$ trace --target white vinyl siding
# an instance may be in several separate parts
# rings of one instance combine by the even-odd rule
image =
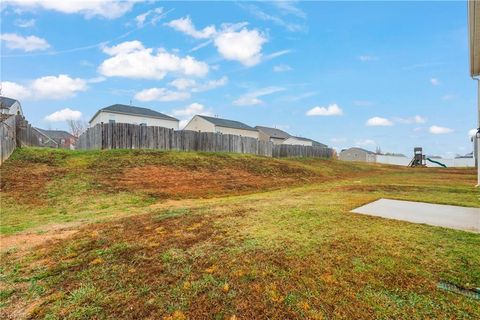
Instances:
[[[111,113],[113,112],[100,111],[90,123],[91,128],[92,127],[100,123],[109,123],[111,119],[118,123],[143,124],[150,126],[156,126],[168,128],[178,130],[179,126],[179,120],[172,120],[155,118],[151,118],[143,116],[129,115],[125,114]]]

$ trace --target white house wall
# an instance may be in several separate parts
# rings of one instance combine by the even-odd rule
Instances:
[[[308,146],[312,146],[312,142],[310,141],[303,140],[297,139],[293,137],[287,138],[289,139],[284,140],[283,144],[288,145],[297,145]]]
[[[138,125],[144,123],[148,126],[156,126],[168,128],[178,130],[179,126],[179,122],[176,120],[171,120],[155,118],[139,116],[114,113],[106,112],[101,111],[92,121],[89,125],[92,127],[100,123],[109,123],[110,120],[113,120],[117,123],[123,123],[136,124]]]
[[[232,128],[223,127],[215,126],[215,132],[216,132],[224,134],[236,135],[241,136],[254,138],[258,139],[259,135],[258,131],[245,130]]]
[[[10,114],[15,115],[23,115],[23,112],[20,105],[17,100],[17,102],[14,102],[4,113],[3,110],[5,109],[2,109],[2,113]]]
[[[191,120],[185,127],[183,130],[187,130],[205,132],[215,132],[215,126],[211,123],[200,117],[196,116],[194,116]]]

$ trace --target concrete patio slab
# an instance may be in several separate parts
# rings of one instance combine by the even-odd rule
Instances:
[[[446,205],[442,205],[418,202],[404,201],[385,199],[381,199],[355,209],[351,212],[362,214],[392,219],[424,224],[480,233],[480,208],[474,208]]]

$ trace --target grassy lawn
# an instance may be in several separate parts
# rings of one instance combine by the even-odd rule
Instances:
[[[121,150],[84,152],[32,149],[18,150],[1,168],[1,240],[49,231],[51,225],[76,223],[75,233],[61,240],[41,243],[30,249],[2,248],[0,287],[0,317],[8,319],[28,318],[65,319],[108,318],[149,319],[311,319],[352,318],[359,319],[400,318],[404,319],[447,318],[480,319],[480,301],[436,288],[440,280],[468,288],[480,287],[480,235],[476,234],[348,213],[351,209],[380,198],[386,198],[480,207],[479,191],[474,189],[475,173],[470,169],[414,169],[314,159],[277,160],[244,155]]]

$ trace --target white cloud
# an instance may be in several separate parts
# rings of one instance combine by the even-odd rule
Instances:
[[[196,82],[194,79],[178,78],[169,83],[172,86],[179,90],[186,90],[192,87],[196,86]]]
[[[368,119],[366,123],[367,126],[392,126],[393,124],[393,122],[385,118],[379,117],[374,117],[369,119]]]
[[[268,87],[252,92],[250,92],[242,96],[233,102],[234,105],[241,106],[246,106],[257,105],[263,103],[263,101],[258,97],[260,97],[272,94],[278,92],[283,91],[286,89],[279,87]]]
[[[14,82],[6,81],[2,82],[1,83],[1,92],[2,96],[4,96],[19,100],[21,100],[29,97],[30,95],[30,91],[25,87],[21,85]]]
[[[22,50],[26,52],[39,51],[48,49],[50,46],[46,40],[35,36],[29,36],[25,37],[12,33],[6,33],[0,35],[0,40],[5,43],[6,47],[10,49],[15,49]]]
[[[468,136],[471,137],[475,136],[477,132],[477,129],[472,129],[468,131]]]
[[[142,43],[138,41],[128,41],[115,46],[102,48],[104,52],[113,57],[107,59],[99,66],[98,71],[103,75],[109,77],[115,76],[120,77],[143,79],[162,79],[169,73],[173,73],[191,76],[201,77],[206,75],[209,70],[209,66],[205,62],[199,61],[190,56],[180,57],[174,54],[166,52],[164,49],[160,49],[153,53],[153,49],[144,47]]]
[[[216,29],[214,25],[208,26],[201,30],[197,30],[194,25],[189,16],[177,19],[164,24],[165,25],[190,36],[197,39],[207,39],[211,37],[217,33]]]
[[[273,71],[276,72],[285,72],[293,70],[289,65],[283,64],[279,64],[281,65],[277,65],[273,67]]]
[[[290,14],[298,17],[304,19],[306,19],[307,16],[305,12],[296,6],[297,1],[279,0],[281,1],[275,1],[271,3],[276,6],[281,10],[283,14]]]
[[[291,32],[306,31],[306,25],[285,20],[281,17],[277,15],[270,14],[266,12],[261,10],[258,6],[252,4],[242,3],[240,1],[237,5],[251,14],[257,18],[264,21],[268,21],[280,26]]]
[[[419,115],[415,115],[415,116],[407,118],[395,118],[394,120],[397,122],[407,124],[421,124],[426,123],[426,118],[423,117]]]
[[[61,74],[57,76],[48,76],[37,79],[32,82],[30,86],[33,92],[32,97],[36,99],[52,99],[54,100],[68,98],[74,96],[78,92],[87,90],[87,85],[85,80],[78,78],[72,78],[65,74]]]
[[[316,106],[306,112],[307,117],[308,116],[338,116],[343,115],[343,110],[336,104],[331,104],[326,107],[324,107]]]
[[[451,100],[455,98],[455,96],[451,94],[447,94],[445,95],[444,95],[440,98],[445,101]]]
[[[235,24],[229,24],[225,23],[221,25],[219,32],[214,25],[208,26],[201,30],[197,30],[189,16],[174,20],[164,24],[196,39],[209,39],[191,50],[195,51],[207,45],[212,41],[217,49],[218,53],[225,59],[239,62],[246,66],[252,66],[258,64],[262,59],[262,46],[267,42],[267,38],[257,29],[250,30],[245,27],[248,23],[243,22]],[[288,50],[274,54],[271,58],[287,53]]]
[[[214,43],[218,51],[225,59],[229,60],[238,61],[246,66],[252,66],[257,64],[261,61],[262,55],[262,45],[268,41],[257,29],[249,30],[244,28],[239,31],[226,31],[221,33],[215,38]]]
[[[196,86],[192,88],[192,92],[201,92],[210,90],[226,85],[228,82],[228,77],[224,76],[222,78],[215,80],[210,80],[204,83],[199,84]]]
[[[127,54],[137,50],[145,50],[144,46],[143,45],[140,41],[136,40],[132,41],[127,41],[111,47],[105,46],[101,50],[108,55],[113,56],[121,54]]]
[[[25,20],[23,19],[17,19],[14,21],[14,25],[21,28],[29,28],[35,26],[36,20],[34,19]]]
[[[378,57],[370,55],[362,55],[358,57],[359,60],[363,62],[374,61],[378,60]]]
[[[100,83],[106,81],[106,78],[102,76],[97,77],[91,78],[87,80],[87,83]]]
[[[163,102],[176,101],[185,100],[190,98],[190,93],[186,92],[176,91],[171,91],[165,88],[148,88],[150,89],[145,89],[135,94],[135,99],[139,101],[159,101]]]
[[[71,78],[70,76],[63,74],[56,76],[47,76],[36,79],[27,85],[22,85],[12,82],[2,82],[2,93],[3,95],[18,99],[47,100],[58,100],[73,97],[78,92],[87,90],[87,81],[79,78]]]
[[[45,117],[45,120],[52,122],[58,122],[70,120],[78,120],[82,117],[82,113],[79,111],[71,110],[70,108],[67,108],[60,110],[53,113]]]
[[[440,82],[437,78],[431,78],[430,81],[431,84],[435,86],[437,86],[441,83]]]
[[[370,139],[366,139],[362,140],[357,140],[355,143],[356,146],[361,147],[375,146],[376,144],[376,142],[374,140]]]
[[[225,76],[216,80],[210,80],[203,83],[199,83],[193,79],[182,78],[176,79],[169,83],[172,86],[179,90],[183,91],[188,90],[192,92],[201,92],[210,90],[226,85],[228,82],[228,77]]]
[[[90,0],[86,1],[78,0],[17,0],[3,0],[3,5],[10,6],[17,8],[30,10],[37,9],[51,10],[63,13],[70,14],[78,13],[83,15],[87,18],[98,16],[110,19],[118,18],[127,12],[130,11],[136,2],[140,2],[140,0],[125,0],[121,1],[111,0]]]
[[[450,128],[433,125],[429,128],[429,132],[433,134],[445,134],[452,133],[454,130]]]
[[[172,113],[176,116],[185,117],[185,116],[190,117],[198,114],[203,115],[212,115],[211,111],[206,109],[205,106],[199,103],[193,103],[189,105],[182,109],[174,109]]]
[[[150,24],[155,25],[162,17],[163,12],[163,8],[159,7],[145,12],[142,14],[138,15],[135,17],[135,21],[137,25],[138,28],[143,27],[146,23],[149,17],[150,17]]]

